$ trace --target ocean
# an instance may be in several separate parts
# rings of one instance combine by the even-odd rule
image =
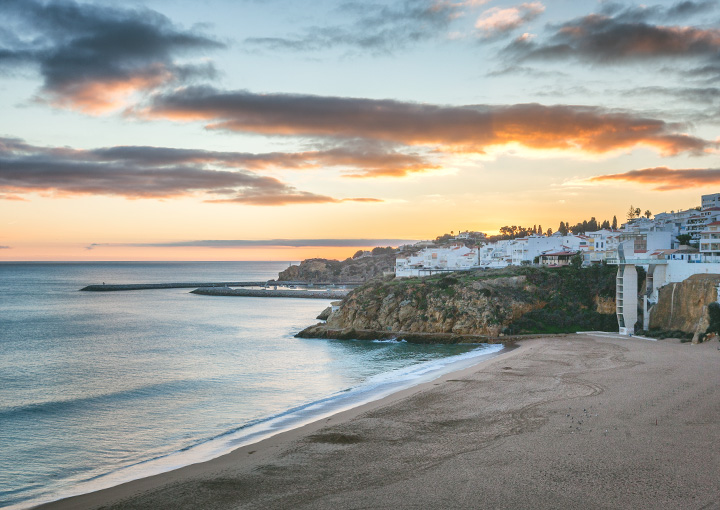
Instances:
[[[86,285],[104,283],[158,283],[196,281],[263,281],[274,278],[289,262],[106,262],[98,263],[0,263],[0,507],[20,508],[98,489],[215,457],[242,445],[470,365],[501,349],[495,345],[416,345],[399,342],[341,341],[293,338],[295,333],[313,323],[330,301],[286,298],[214,297],[189,294],[190,289],[165,289],[100,293],[78,291]]]

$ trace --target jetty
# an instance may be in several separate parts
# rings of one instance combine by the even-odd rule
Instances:
[[[172,283],[154,283],[132,284],[111,284],[89,285],[79,290],[81,291],[100,292],[126,291],[139,290],[165,289],[188,288],[214,288],[231,287],[263,287],[269,283],[265,281],[260,282],[222,282],[204,283],[200,282]]]
[[[267,297],[290,298],[320,299],[343,299],[350,290],[311,290],[257,289],[233,288],[223,287],[202,287],[191,291],[191,293],[203,295],[216,296]]]

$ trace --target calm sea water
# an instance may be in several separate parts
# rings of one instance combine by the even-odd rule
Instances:
[[[331,341],[293,338],[297,331],[316,322],[315,316],[330,303],[324,300],[198,296],[181,289],[100,293],[78,292],[87,284],[195,281],[261,281],[273,278],[289,263],[271,262],[213,262],[209,263],[0,263],[0,507],[25,507],[41,502],[97,489],[217,456],[245,443],[380,396],[478,361],[483,355],[499,350],[496,346],[421,346],[397,342]]]

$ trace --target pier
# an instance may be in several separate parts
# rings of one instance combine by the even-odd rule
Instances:
[[[203,295],[216,296],[233,296],[256,297],[302,298],[311,299],[343,299],[350,290],[290,290],[280,289],[276,290],[272,289],[248,289],[240,288],[236,289],[223,287],[202,287],[191,291],[191,293]]]
[[[193,282],[187,283],[156,283],[134,284],[111,284],[89,285],[79,290],[81,291],[100,292],[126,291],[139,290],[165,289],[188,288],[203,288],[242,287],[263,287],[269,283],[265,281],[260,282],[226,282],[204,283]]]

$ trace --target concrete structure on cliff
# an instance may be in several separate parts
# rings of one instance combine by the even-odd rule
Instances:
[[[720,275],[720,262],[706,262],[695,249],[659,250],[649,253],[644,251],[635,252],[635,241],[631,239],[619,244],[616,258],[610,259],[608,263],[618,265],[616,288],[616,310],[620,334],[629,335],[633,334],[638,320],[638,309],[642,309],[642,329],[649,330],[650,318],[654,306],[658,301],[660,289],[668,284],[682,282],[694,275]],[[642,266],[646,272],[646,289],[641,302],[638,301],[638,281],[637,266]]]

